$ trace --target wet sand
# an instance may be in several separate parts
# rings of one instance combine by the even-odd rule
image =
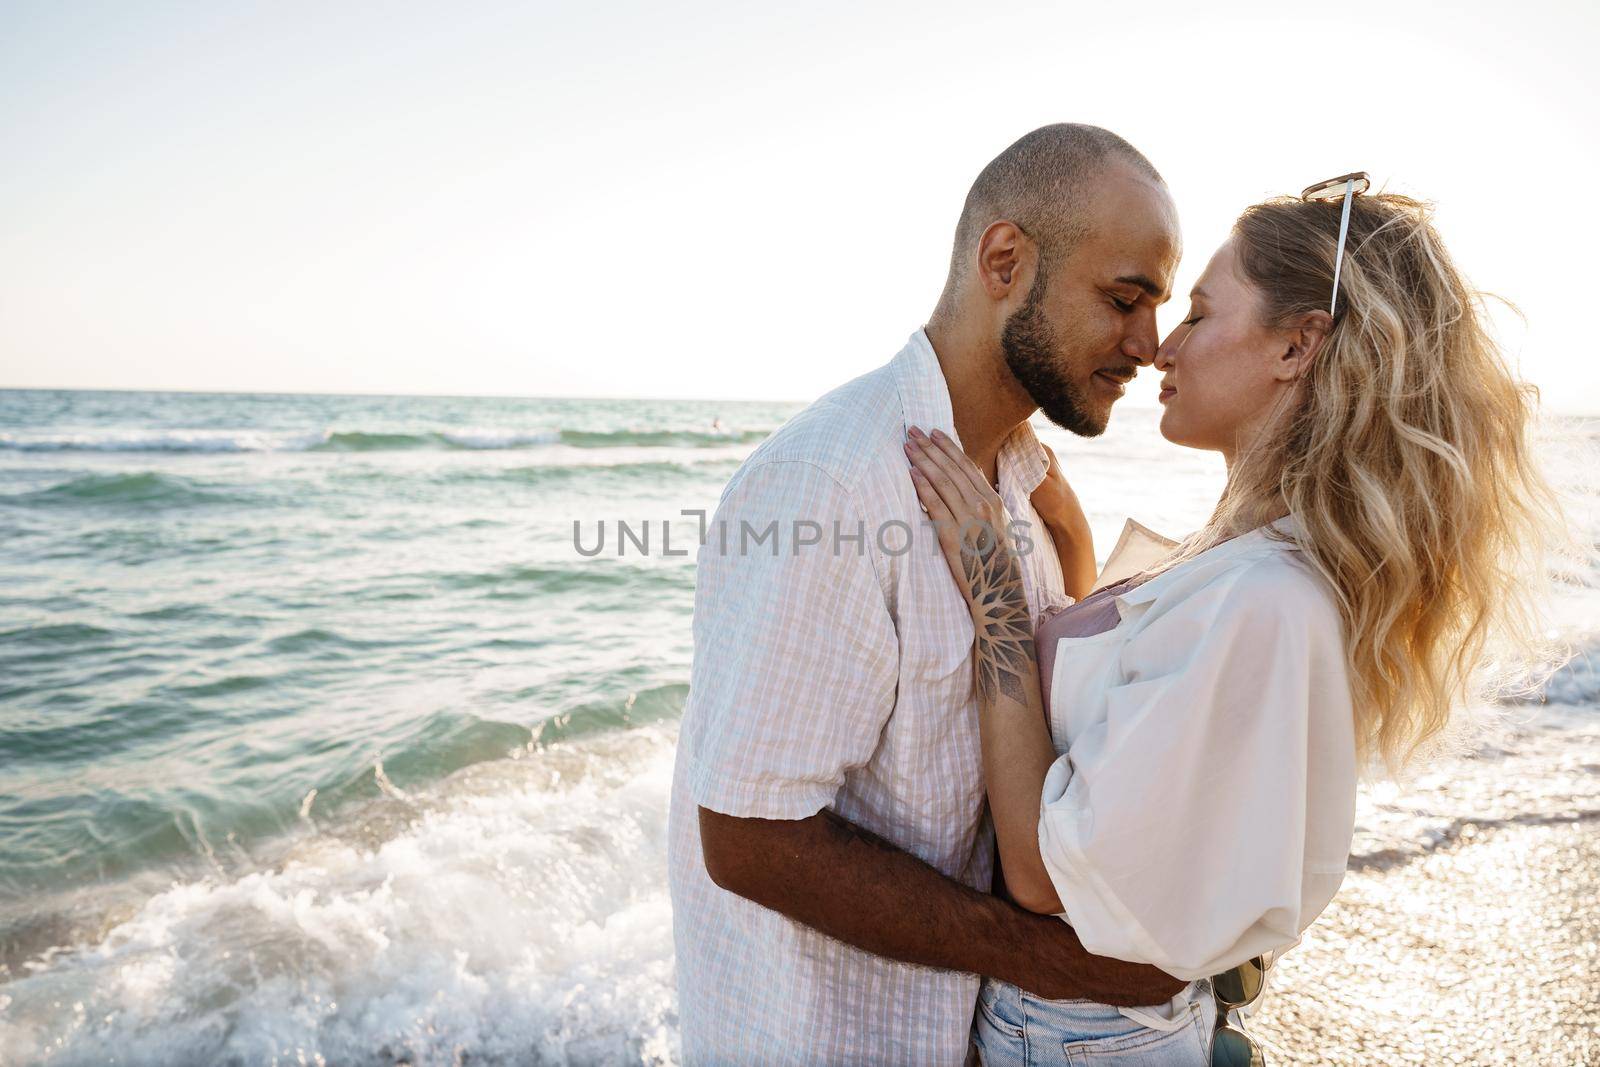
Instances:
[[[1376,788],[1363,793],[1350,871],[1334,903],[1272,972],[1271,996],[1247,1026],[1263,1042],[1270,1064],[1600,1064],[1600,722],[1593,709],[1526,709],[1535,721],[1505,730],[1474,756],[1444,761],[1403,788]]]

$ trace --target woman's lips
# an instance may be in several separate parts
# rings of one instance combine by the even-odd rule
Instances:
[[[1163,385],[1159,394],[1158,401],[1163,403],[1170,399],[1176,393],[1176,389],[1171,386]]]

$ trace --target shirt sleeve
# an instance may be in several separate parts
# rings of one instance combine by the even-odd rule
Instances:
[[[698,555],[693,629],[695,647],[681,744],[688,750],[691,796],[698,805],[743,818],[797,819],[812,815],[832,803],[849,770],[869,762],[895,703],[899,641],[871,554],[873,537],[850,493],[819,467],[803,461],[773,460],[741,473],[720,503]]]
[[[1073,742],[1047,773],[1041,804],[1039,848],[1068,920],[1090,952],[1154,965],[1181,979],[1200,979],[1294,942],[1329,903],[1343,880],[1353,828],[1356,774],[1351,706],[1338,612],[1328,591],[1292,564],[1256,564],[1218,578],[1160,615],[1122,646],[1122,667],[1108,691],[1105,716]]]

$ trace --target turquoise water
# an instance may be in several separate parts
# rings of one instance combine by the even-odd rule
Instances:
[[[664,889],[665,807],[677,720],[687,690],[693,557],[662,553],[662,523],[671,524],[675,549],[692,548],[696,523],[680,511],[710,507],[743,457],[799,404],[0,390],[0,1063],[457,1062],[662,1062],[676,1055],[669,912]],[[1126,514],[1178,534],[1201,522],[1222,483],[1220,463],[1161,442],[1152,410],[1127,409],[1093,442],[1044,428],[1087,503],[1103,554]],[[1594,422],[1562,420],[1551,456],[1588,505]],[[1600,691],[1587,659],[1552,682],[1551,699],[1592,705]],[[617,522],[653,526],[652,552],[618,551]],[[1582,599],[1572,627],[1584,642],[1600,613]]]
[[[151,869],[189,870],[198,856],[219,861],[295,823],[310,790],[316,815],[378,793],[375,765],[401,790],[542,739],[675,714],[682,699],[688,636],[673,626],[692,591],[692,568],[681,559],[583,559],[572,551],[571,521],[608,518],[614,501],[711,502],[744,453],[794,408],[768,405],[11,391],[0,396],[0,534],[7,552],[0,578],[0,745],[8,770],[0,797],[0,901]],[[661,637],[620,656],[615,642],[629,631]]]

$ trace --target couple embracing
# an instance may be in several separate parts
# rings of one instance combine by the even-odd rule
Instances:
[[[1529,603],[1526,564],[1547,530],[1549,494],[1527,448],[1532,401],[1488,336],[1480,307],[1418,203],[1349,176],[1245,210],[1198,280],[1181,323],[1159,337],[1155,310],[1170,297],[1181,244],[1174,202],[1154,166],[1122,138],[1096,127],[1060,123],[1026,134],[979,173],[960,214],[946,286],[929,320],[891,361],[820,398],[758,446],[727,486],[697,560],[693,665],[672,790],[669,857],[683,1054],[687,1064],[1202,1064],[1261,1060],[1241,1021],[1275,955],[1295,944],[1340,888],[1352,837],[1357,779],[1368,766],[1401,764],[1460,708],[1485,639]],[[1222,453],[1228,484],[1208,523],[1179,543],[1133,533],[1098,571],[1085,514],[1060,465],[1028,426],[1035,411],[1080,437],[1101,434],[1126,384],[1142,367],[1162,376],[1160,433],[1175,444]]]

